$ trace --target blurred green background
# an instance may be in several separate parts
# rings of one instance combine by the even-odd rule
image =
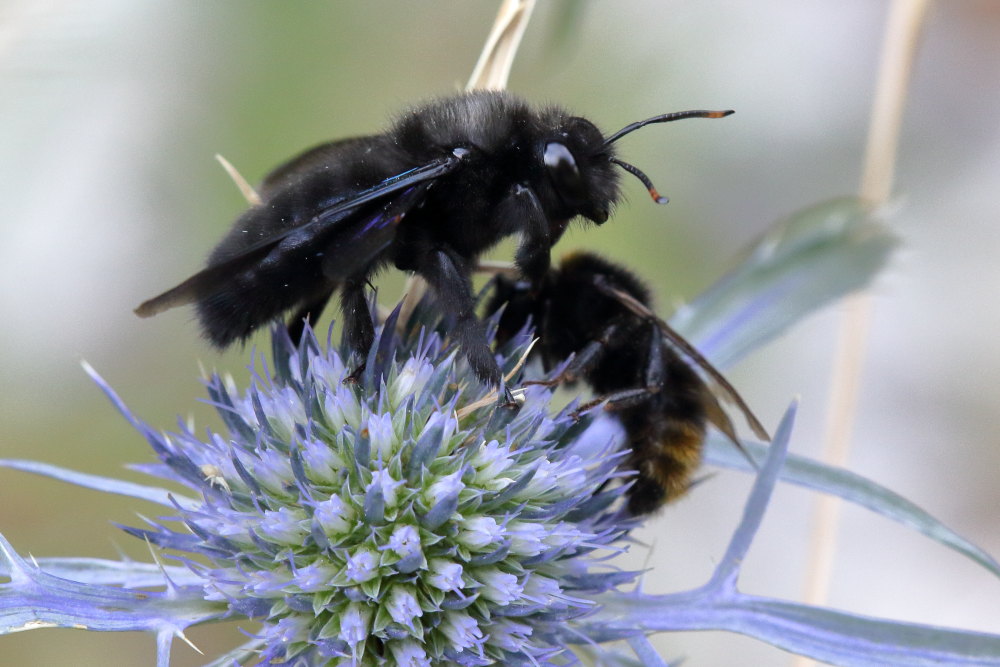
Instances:
[[[246,352],[214,353],[199,338],[190,308],[139,321],[132,307],[193,273],[244,204],[212,155],[222,153],[252,181],[295,152],[322,140],[375,131],[408,103],[460,89],[471,71],[499,3],[455,0],[445,2],[285,3],[257,1],[0,0],[0,457],[29,457],[99,474],[121,475],[124,462],[150,460],[149,451],[78,367],[86,358],[149,423],[169,430],[179,414],[203,427],[218,424],[200,400],[199,364],[245,377]],[[630,264],[655,287],[664,314],[718,278],[738,251],[777,218],[822,199],[856,192],[887,3],[778,0],[655,2],[541,2],[512,73],[510,88],[533,101],[562,103],[609,131],[657,113],[690,108],[735,108],[734,117],[648,128],[620,142],[623,157],[645,170],[672,203],[655,207],[635,179],[625,179],[629,200],[608,225],[567,234],[558,251],[586,245]],[[905,495],[996,556],[1000,556],[1000,308],[1000,5],[990,0],[951,0],[932,7],[901,137],[895,218],[906,246],[874,288],[875,311],[850,467]],[[867,614],[1000,632],[1000,584],[974,565],[917,535],[851,507],[844,512],[830,605]],[[22,554],[148,558],[144,547],[112,526],[159,509],[0,469],[0,529]],[[803,397],[793,450],[815,456],[822,438],[839,311],[834,307],[811,318],[728,375],[771,427],[794,395]],[[694,586],[707,578],[739,517],[750,478],[722,471],[652,521],[640,536],[654,551],[636,548],[633,563],[657,567],[648,589],[667,591]],[[744,569],[744,590],[793,599],[801,595],[813,494],[785,487],[778,494]],[[45,630],[0,638],[0,664],[153,664],[152,637]],[[687,665],[789,664],[787,655],[748,639],[705,632],[656,638],[664,656],[688,656]],[[190,633],[209,655],[240,641],[234,625]],[[196,665],[205,660],[176,643],[173,665]],[[395,300],[401,280],[386,274],[382,301]]]

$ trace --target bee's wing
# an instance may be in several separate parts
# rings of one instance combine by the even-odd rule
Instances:
[[[744,416],[748,424],[755,435],[765,441],[770,441],[771,437],[765,428],[742,397],[723,375],[692,345],[661,318],[656,318],[656,323],[665,339],[707,375],[714,387],[717,394],[726,401],[736,406]],[[725,433],[732,438],[730,431]],[[732,431],[731,422],[728,428]]]
[[[362,270],[384,249],[394,240],[397,226],[407,214],[411,210],[424,200],[425,193],[432,186],[432,181],[424,181],[407,188],[390,199],[376,212],[358,219],[358,224],[347,229],[340,225],[333,225],[321,218],[314,220],[317,228],[303,233],[325,249],[322,271],[327,278],[338,280],[350,277]]]
[[[190,303],[225,286],[227,280],[259,263],[281,244],[293,246],[309,242],[321,247],[325,243],[338,247],[350,244],[350,252],[330,253],[339,256],[337,263],[324,261],[323,270],[330,278],[342,278],[367,265],[392,239],[396,227],[408,211],[421,202],[426,191],[435,179],[454,170],[462,160],[459,156],[448,156],[394,176],[372,187],[338,199],[318,211],[302,224],[286,229],[240,250],[239,254],[209,266],[171,289],[140,304],[134,311],[141,317],[149,317],[169,309]],[[384,204],[373,211],[370,205],[380,203]]]
[[[603,280],[596,282],[598,288],[615,298],[635,314],[656,324],[666,342],[700,369],[710,380],[716,393],[724,400],[736,406],[744,416],[749,426],[756,436],[766,441],[771,441],[770,435],[741,396],[729,382],[700,352],[675,330],[643,304],[629,294],[613,287]],[[714,398],[708,402],[708,416],[710,421],[735,443],[740,446],[732,423]]]
[[[349,154],[352,148],[361,145],[368,146],[374,141],[379,141],[382,136],[363,136],[340,139],[319,144],[297,155],[275,168],[264,177],[257,189],[260,195],[265,199],[289,184],[319,167],[342,160],[345,154]]]

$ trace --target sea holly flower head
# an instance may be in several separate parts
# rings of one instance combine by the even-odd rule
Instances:
[[[549,407],[550,391],[534,386],[521,410],[497,408],[495,399],[472,411],[463,409],[490,393],[436,328],[424,326],[431,310],[424,306],[403,334],[387,323],[356,382],[347,381],[352,369],[344,350],[323,350],[309,331],[297,346],[276,329],[270,377],[258,373],[242,394],[217,375],[208,380],[209,395],[228,426],[228,433],[198,437],[187,427],[167,436],[145,429],[163,463],[147,471],[183,484],[202,496],[175,505],[181,528],[131,528],[127,530],[157,546],[189,552],[205,599],[227,603],[226,616],[252,616],[265,624],[250,645],[271,663],[375,665],[395,660],[410,664],[542,663],[566,651],[559,625],[594,611],[593,597],[635,577],[604,562],[635,521],[623,519],[616,503],[624,488],[602,489],[622,459],[613,429],[590,429],[592,418]],[[502,367],[512,369],[526,352],[529,337],[524,336],[501,357]]]

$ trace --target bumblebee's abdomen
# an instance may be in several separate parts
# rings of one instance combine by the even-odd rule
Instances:
[[[706,430],[704,419],[699,418],[661,417],[652,430],[640,435],[630,443],[632,450],[628,465],[637,472],[633,486],[627,492],[629,512],[634,515],[646,514],[681,496],[690,488],[693,474],[700,464],[702,448]]]

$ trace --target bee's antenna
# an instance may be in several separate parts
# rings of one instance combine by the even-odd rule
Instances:
[[[609,145],[626,135],[649,124],[668,122],[690,118],[721,118],[733,114],[733,110],[716,111],[696,110],[676,112],[659,115],[642,121],[635,122],[626,126],[606,139],[604,143],[605,146]]]
[[[655,202],[659,204],[665,204],[669,202],[668,198],[659,194],[649,178],[640,170],[635,166],[613,157],[609,160],[635,176],[644,184]]]
[[[605,140],[604,145],[608,146],[622,137],[649,124],[659,123],[692,118],[721,118],[733,114],[733,110],[714,111],[700,110],[685,111],[663,114],[629,124]],[[645,186],[655,202],[659,204],[665,204],[669,201],[667,197],[660,195],[651,181],[642,171],[632,165],[611,156],[610,161],[616,164],[638,178]]]

